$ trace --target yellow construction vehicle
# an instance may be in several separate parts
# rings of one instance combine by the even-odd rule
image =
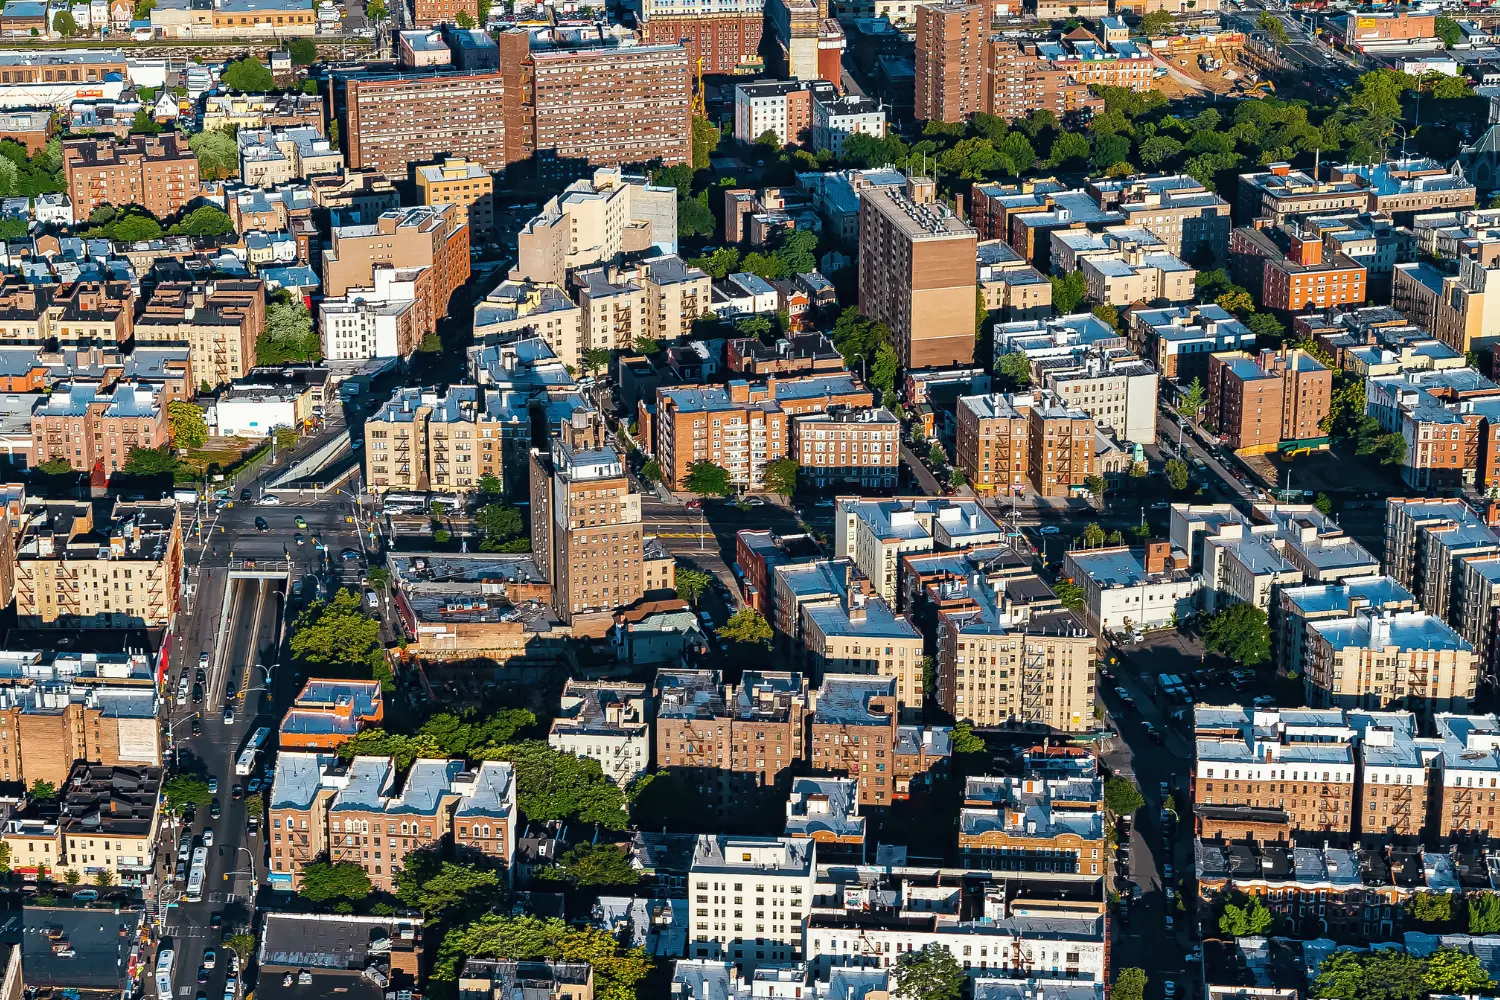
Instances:
[[[696,89],[691,105],[691,115],[698,117],[706,117],[706,100],[703,75],[704,58],[700,54],[696,61]]]

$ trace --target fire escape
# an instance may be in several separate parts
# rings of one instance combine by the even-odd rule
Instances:
[[[1021,701],[1019,713],[1024,723],[1042,722],[1044,715],[1044,697],[1046,673],[1045,662],[1045,651],[1042,647],[1023,640],[1020,657],[1021,669]]]

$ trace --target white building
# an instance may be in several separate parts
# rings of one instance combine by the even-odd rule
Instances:
[[[548,740],[552,749],[598,760],[604,774],[623,788],[647,768],[650,757],[650,737],[647,716],[647,689],[645,685],[570,680],[566,684],[561,700],[561,714],[552,724]]]
[[[814,98],[812,105],[812,143],[816,151],[829,150],[838,158],[842,158],[845,140],[850,136],[860,134],[882,139],[886,133],[886,114],[880,102],[864,96],[851,94],[834,98]]]
[[[1184,615],[1195,608],[1202,578],[1188,571],[1186,554],[1171,551],[1166,542],[1149,542],[1143,550],[1119,546],[1098,549],[1069,551],[1066,556],[1064,574],[1083,586],[1085,591],[1084,618],[1092,630],[1135,631],[1170,626],[1175,615]]]
[[[700,835],[689,870],[689,895],[694,907],[689,942],[689,957],[732,961],[748,970],[765,963],[783,963],[800,960],[804,956],[803,929],[812,901],[816,876],[815,842],[807,838]]]
[[[276,427],[295,427],[298,422],[297,410],[298,402],[302,395],[298,390],[265,385],[244,385],[232,387],[219,398],[214,407],[216,433],[221,436],[268,437]]]
[[[830,100],[836,95],[832,85],[824,81],[807,82],[794,79],[759,81],[735,85],[734,94],[734,137],[742,142],[753,143],[766,132],[774,133],[782,146],[800,143],[812,125],[811,103],[815,96]]]
[[[416,285],[420,269],[379,267],[373,270],[374,286],[370,288],[350,288],[344,296],[323,299],[320,305],[319,324],[324,355],[329,361],[347,361],[400,357],[414,350],[417,298]]]
[[[1004,532],[975,500],[927,498],[895,498],[884,500],[844,497],[838,499],[834,518],[835,558],[849,558],[868,579],[889,607],[898,607],[901,556],[943,549],[959,549],[999,543]]]

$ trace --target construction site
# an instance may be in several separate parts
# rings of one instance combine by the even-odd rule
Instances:
[[[1275,88],[1269,77],[1275,65],[1245,34],[1238,32],[1202,32],[1152,40],[1150,50],[1167,72],[1157,80],[1156,87],[1170,99],[1213,93],[1220,96],[1262,96],[1275,93]]]

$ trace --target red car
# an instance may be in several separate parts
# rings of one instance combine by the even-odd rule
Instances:
[[[703,505],[701,499],[692,499],[685,504],[686,508],[692,510],[701,509]]]

